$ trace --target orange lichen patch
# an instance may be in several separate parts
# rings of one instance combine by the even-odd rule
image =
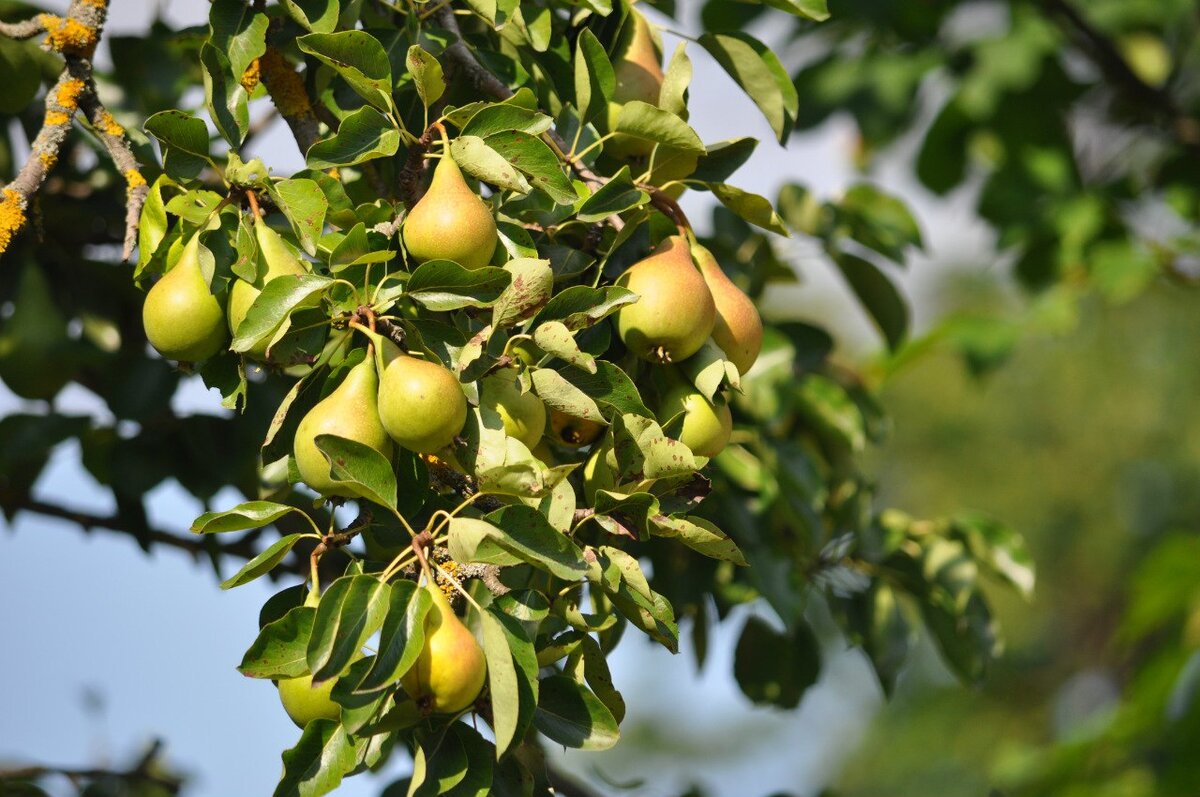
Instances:
[[[97,31],[76,19],[65,18],[50,14],[41,14],[38,18],[47,33],[45,42],[50,49],[61,53],[88,55],[93,51],[97,42]]]
[[[128,190],[132,191],[147,184],[145,179],[137,169],[129,169],[122,173],[127,183]]]
[[[0,199],[0,253],[5,252],[14,236],[24,225],[26,220],[23,197],[16,190],[6,189]]]
[[[99,117],[96,121],[95,127],[102,132],[110,136],[117,137],[124,135],[125,131],[123,127],[116,121],[109,111],[105,110],[101,111]]]
[[[437,572],[436,579],[438,586],[448,600],[453,600],[456,595],[456,588],[447,575],[457,578],[458,564],[453,560],[448,560],[440,563],[441,572]]]
[[[44,118],[44,124],[51,127],[65,125],[69,123],[71,118],[69,114],[57,111],[48,111]]]
[[[56,95],[56,101],[59,106],[69,111],[78,108],[78,99],[85,87],[83,81],[76,79],[69,79],[61,84]]]
[[[259,84],[261,75],[260,74],[261,65],[260,59],[256,58],[249,65],[241,77],[240,83],[247,92],[252,93]]]
[[[304,117],[313,115],[303,80],[279,51],[269,47],[260,60],[261,79],[265,83],[274,103],[284,117]]]
[[[108,0],[81,0],[82,4],[85,5],[100,9],[106,8],[108,4]]]
[[[57,153],[52,151],[39,152],[38,156],[45,170],[48,171],[53,168],[57,161]]]

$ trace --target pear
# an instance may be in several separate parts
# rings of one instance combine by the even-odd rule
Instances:
[[[336,679],[327,680],[319,686],[313,688],[311,675],[303,675],[292,678],[280,679],[277,685],[280,698],[286,712],[296,725],[303,729],[310,721],[317,719],[339,719],[342,707],[330,698]]]
[[[625,102],[640,101],[654,105],[658,104],[664,77],[661,62],[660,48],[650,25],[638,11],[630,9],[632,24],[626,23],[613,64],[616,82],[612,98],[608,105],[607,122],[609,131],[614,131]],[[617,158],[642,157],[649,156],[656,142],[626,134],[617,134],[605,144],[605,153]]]
[[[330,463],[316,446],[315,438],[319,435],[330,434],[355,441],[371,447],[390,460],[394,448],[380,420],[376,405],[379,382],[374,358],[370,355],[353,367],[336,389],[312,408],[299,423],[294,440],[294,455],[301,478],[314,490],[325,496],[357,497],[350,486],[330,479]]]
[[[541,439],[546,427],[547,415],[544,403],[532,392],[521,393],[515,369],[504,369],[498,373],[482,380],[482,401],[496,410],[502,420],[506,434],[517,439],[530,449],[534,449]]]
[[[442,590],[428,580],[423,587],[432,599],[432,605],[425,619],[425,639],[421,652],[413,666],[401,679],[401,683],[412,698],[429,713],[456,713],[472,705],[483,688],[487,670],[484,652],[475,638],[454,612]]]
[[[571,448],[580,448],[588,445],[595,441],[605,429],[604,425],[598,422],[575,417],[557,410],[552,409],[550,413],[550,426],[553,438],[561,445]]]
[[[386,338],[377,337],[382,370],[378,393],[379,416],[388,435],[402,446],[417,453],[430,454],[449,446],[462,429],[467,415],[467,401],[458,380],[452,372],[441,364],[410,356]]]
[[[67,332],[67,322],[53,299],[51,288],[40,268],[32,262],[24,267],[18,281],[13,314],[4,324],[4,331],[0,339],[0,377],[14,394],[27,399],[52,399],[71,378],[71,342]]]
[[[629,349],[639,357],[657,363],[680,362],[699,350],[713,330],[716,318],[716,309],[713,298],[703,278],[692,261],[687,241],[681,235],[667,237],[652,254],[631,266],[616,282],[639,295],[639,301],[619,309],[616,318],[618,333]]]
[[[680,413],[684,413],[682,427],[676,438],[698,456],[713,457],[720,453],[728,443],[732,432],[732,415],[727,402],[723,396],[717,395],[711,403],[691,385],[680,384],[668,391],[664,396],[658,412],[659,420],[665,422]]]
[[[585,464],[583,471],[584,496],[588,505],[594,505],[596,492],[600,490],[612,491],[616,486],[616,476],[618,467],[611,440],[607,440],[602,444],[597,446]]]
[[[281,276],[300,276],[310,272],[280,235],[259,218],[255,218],[254,226],[259,252],[266,266],[265,272],[253,283],[237,278],[232,282],[227,309],[230,332],[236,335],[238,327],[267,283]],[[267,338],[245,353],[252,358],[260,361],[266,359]],[[318,296],[311,300],[304,306],[313,306],[320,301]]]
[[[747,374],[759,355],[763,340],[763,327],[761,318],[752,300],[727,277],[709,250],[698,244],[692,246],[693,257],[696,262],[713,298],[717,313],[716,321],[711,335],[715,343],[725,352],[726,356],[737,368],[740,374]]]
[[[168,359],[191,362],[207,359],[221,351],[227,338],[225,315],[221,305],[212,293],[202,268],[199,252],[200,241],[198,232],[185,245],[178,261],[149,291],[143,304],[143,323],[148,340],[157,351]]]
[[[469,269],[478,269],[490,262],[498,240],[496,223],[490,208],[467,184],[457,163],[453,160],[447,147],[437,165],[430,186],[425,194],[408,213],[403,225],[403,239],[408,252],[418,263],[441,258],[451,260]]]

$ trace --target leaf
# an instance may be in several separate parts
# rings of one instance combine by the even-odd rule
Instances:
[[[255,10],[240,0],[214,0],[209,12],[210,43],[225,56],[230,67],[230,75],[239,81],[253,60],[263,55],[266,49],[266,34],[269,22],[267,14]]]
[[[424,621],[433,602],[426,591],[419,588],[413,581],[398,580],[391,585],[385,617],[382,624],[378,650],[372,667],[357,687],[357,691],[373,691],[397,680],[411,668],[420,654],[424,643]]]
[[[589,750],[601,750],[611,748],[619,739],[618,726],[610,711],[590,690],[564,675],[553,675],[540,681],[538,703],[534,720],[538,730],[552,740],[567,747]]]
[[[554,529],[542,514],[533,508],[522,505],[505,506],[487,515],[486,520],[501,531],[493,538],[496,544],[528,563],[538,567],[561,579],[575,581],[583,576],[587,569],[582,550],[568,537]]]
[[[190,530],[195,533],[208,534],[259,528],[270,524],[279,518],[290,513],[305,514],[298,508],[279,503],[262,500],[245,502],[222,512],[207,512],[198,517],[192,524]]]
[[[787,709],[797,708],[806,689],[816,683],[821,667],[820,647],[814,633],[806,623],[801,623],[789,632],[779,633],[760,617],[750,616],[743,628],[735,652],[734,675],[743,693],[756,704],[765,704]]]
[[[573,334],[565,325],[558,321],[546,321],[534,330],[534,343],[545,352],[581,369],[590,374],[595,374],[597,369],[594,357],[580,349]]]
[[[790,77],[777,58],[766,46],[744,32],[706,33],[700,37],[699,42],[757,105],[764,115],[781,143],[785,142],[795,122],[799,105],[799,99]]]
[[[486,144],[507,161],[528,176],[531,185],[545,193],[558,204],[572,205],[578,198],[572,184],[565,174],[563,164],[547,145],[537,137],[524,132],[514,130],[496,133],[486,139]]]
[[[853,451],[861,451],[866,445],[865,421],[858,407],[842,387],[831,379],[820,374],[810,373],[802,378],[796,390],[797,409],[819,432]]]
[[[267,283],[251,305],[239,326],[229,349],[237,352],[248,352],[263,340],[270,340],[291,313],[310,301],[311,297],[324,293],[333,282],[330,278],[314,274],[296,275],[287,274],[276,277]]]
[[[317,256],[317,241],[321,238],[324,222],[329,205],[327,198],[321,188],[314,180],[290,178],[271,184],[269,191],[272,200],[289,221],[304,251],[311,256]]]
[[[254,580],[268,572],[281,562],[303,535],[297,534],[291,534],[281,538],[248,562],[234,575],[220,584],[220,589],[227,589],[247,583]]]
[[[748,564],[737,544],[711,522],[702,518],[694,517],[667,517],[659,516],[653,520],[655,531],[659,536],[675,538],[690,548],[711,558],[727,561],[743,567]]]
[[[406,66],[413,79],[414,84],[423,105],[427,109],[440,99],[446,88],[442,67],[436,58],[418,45],[414,44],[409,48],[406,58]]]
[[[644,405],[636,387],[627,374],[613,363],[603,360],[596,360],[594,373],[582,368],[573,367],[561,369],[561,376],[600,405],[613,408],[617,413],[638,415],[649,418],[654,416]]]
[[[287,678],[303,676],[309,672],[306,653],[317,609],[307,606],[299,606],[291,609],[281,618],[263,626],[258,636],[244,655],[238,670],[247,677],[260,678]]]
[[[480,137],[465,135],[460,135],[451,141],[451,153],[453,158],[464,171],[481,180],[502,189],[514,191],[521,194],[528,194],[532,187],[517,169]]]
[[[296,745],[282,754],[283,764],[283,775],[272,797],[316,797],[330,793],[340,785],[343,777],[355,767],[358,753],[357,748],[364,743],[351,740],[342,726],[336,720],[318,719],[308,723]]]
[[[339,12],[339,0],[282,0],[283,5],[294,20],[309,31],[320,33],[329,33],[333,31],[337,24]]]
[[[503,268],[491,267],[468,269],[450,260],[431,260],[419,266],[412,274],[406,285],[406,294],[431,310],[444,311],[468,307],[487,307],[495,304],[511,284],[512,274]]]
[[[827,5],[827,0],[764,0],[765,4],[771,7],[785,11],[796,16],[806,17],[815,21],[823,21],[828,19],[830,15]]]
[[[623,166],[611,179],[583,201],[576,215],[578,220],[589,223],[600,221],[611,215],[622,213],[635,207],[639,207],[649,202],[649,194],[635,186],[628,166]]]
[[[336,135],[311,145],[306,157],[308,167],[315,169],[323,169],[354,165],[380,157],[390,157],[397,152],[400,142],[400,133],[391,120],[370,106],[364,106],[342,118]]]
[[[339,74],[357,94],[381,111],[390,111],[393,107],[391,91],[392,79],[390,62],[380,41],[368,33],[358,30],[347,30],[334,33],[313,33],[296,38],[296,43],[300,50],[316,58]]]
[[[616,86],[614,69],[603,46],[590,29],[584,28],[577,39],[574,54],[574,74],[575,104],[583,122],[591,121],[606,113]]]
[[[376,450],[362,443],[329,434],[318,434],[315,439],[316,446],[330,463],[330,478],[338,482],[349,483],[354,492],[366,499],[395,510],[397,490],[396,478],[390,461]]]
[[[205,41],[200,50],[201,72],[205,90],[206,104],[211,118],[222,136],[234,150],[238,149],[249,128],[248,93],[233,73],[226,55],[210,43]]]
[[[701,154],[705,153],[705,147],[693,129],[684,121],[674,114],[644,102],[634,100],[623,104],[616,122],[616,131],[689,153]]]
[[[346,667],[361,654],[362,646],[383,622],[388,606],[388,585],[382,582],[374,575],[353,575],[336,579],[322,594],[316,612],[306,653],[309,670],[312,674],[314,685],[339,676]]]
[[[751,193],[730,185],[721,183],[704,184],[726,207],[742,219],[763,229],[785,236],[790,236],[790,232],[781,219],[768,199],[757,194]]]
[[[497,759],[505,753],[516,737],[520,711],[520,692],[512,654],[503,623],[496,615],[497,609],[492,606],[479,614],[482,631],[484,652],[487,662],[488,689],[492,708]]]
[[[195,178],[205,166],[210,164],[208,131],[204,121],[177,110],[168,110],[155,113],[144,124],[145,131],[159,140],[163,155],[164,169],[173,176],[184,179]]]
[[[759,143],[757,139],[750,137],[743,137],[720,142],[708,146],[706,154],[699,159],[695,170],[688,179],[706,183],[723,183],[748,161]]]
[[[923,241],[919,227],[905,203],[869,184],[860,184],[851,187],[837,204],[839,219],[850,226],[849,234],[853,239],[887,257],[900,265],[904,265],[906,247],[923,248]]]
[[[174,184],[168,175],[162,174],[152,184],[142,208],[138,226],[138,265],[132,277],[136,280],[151,259],[166,236],[168,225],[168,219],[163,196],[163,189]]]
[[[498,541],[503,538],[504,532],[488,522],[480,519],[464,517],[455,517],[450,520],[447,538],[447,544],[451,557],[457,562],[508,566],[522,563],[524,559],[512,553]]]
[[[835,259],[844,277],[872,319],[883,334],[889,348],[894,351],[899,348],[907,336],[909,320],[908,306],[893,283],[873,263],[849,253],[837,252]]]
[[[534,110],[509,103],[495,103],[483,107],[476,111],[464,125],[461,131],[461,135],[469,135],[485,139],[502,132],[517,131],[536,136],[546,132],[553,122],[550,117]]]
[[[565,379],[559,371],[547,368],[532,368],[530,372],[535,391],[548,408],[579,418],[595,421],[603,421],[604,417],[593,398]]]
[[[624,288],[615,286],[596,288],[580,285],[565,288],[553,297],[536,317],[535,322],[559,320],[570,330],[574,331],[591,326],[618,310],[621,306],[635,302],[638,298],[637,294]]]
[[[496,329],[504,328],[529,319],[548,302],[553,291],[554,274],[548,260],[532,258],[513,258],[502,267],[512,274],[511,282],[493,306],[492,325]]]
[[[688,118],[687,99],[687,91],[693,75],[693,70],[690,58],[686,55],[686,42],[680,41],[669,62],[660,91],[657,105],[662,109],[676,115],[685,120]]]

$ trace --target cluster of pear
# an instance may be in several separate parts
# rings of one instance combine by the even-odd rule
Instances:
[[[421,588],[430,596],[431,605],[423,624],[424,639],[420,653],[410,669],[400,679],[418,714],[453,714],[464,710],[473,704],[483,689],[487,671],[484,652],[475,637],[454,611],[442,590],[429,576]],[[331,697],[338,679],[329,679],[314,686],[311,674],[278,680],[277,689],[287,715],[301,728],[316,719],[338,719],[342,708]],[[306,605],[315,606],[320,598],[312,591],[306,599]]]

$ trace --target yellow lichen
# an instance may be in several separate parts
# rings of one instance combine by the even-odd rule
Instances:
[[[64,125],[70,122],[70,114],[57,111],[47,111],[44,120],[44,124],[51,127]]]
[[[94,49],[97,42],[97,30],[75,19],[65,18],[50,14],[41,14],[38,18],[47,33],[45,43],[52,50],[68,54],[90,55]]]
[[[240,82],[247,92],[252,93],[258,85],[260,81],[260,59],[256,58],[249,65],[241,77]]]
[[[26,221],[23,198],[16,190],[6,189],[0,199],[0,254],[6,251],[15,234],[23,227]]]
[[[108,0],[81,0],[82,4],[85,5],[100,9],[106,8],[108,4]]]
[[[275,105],[283,116],[294,118],[312,116],[313,112],[301,77],[279,51],[269,47],[260,60],[261,79],[265,83]]]
[[[110,136],[117,137],[124,135],[125,131],[123,127],[119,124],[107,109],[101,111],[99,117],[96,121],[96,128],[102,132]]]
[[[59,106],[66,110],[70,111],[75,110],[78,106],[78,99],[85,87],[83,81],[76,79],[70,79],[63,82],[60,86],[56,95],[56,101]]]
[[[146,180],[137,169],[129,169],[124,172],[123,175],[127,183],[128,189],[131,191],[142,186],[146,185]]]
[[[57,156],[56,152],[50,151],[39,152],[38,157],[42,164],[44,169],[48,171],[53,168],[57,161]]]
[[[447,575],[457,577],[458,564],[453,560],[447,560],[439,564],[441,569],[437,574],[436,578],[439,587],[448,600],[454,600],[456,593],[456,588]]]

